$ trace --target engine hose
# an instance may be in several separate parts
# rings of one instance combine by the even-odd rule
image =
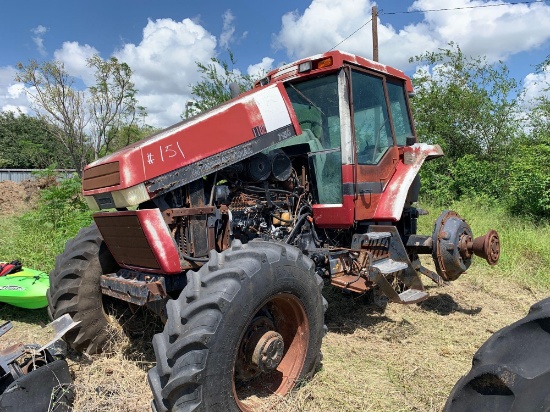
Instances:
[[[312,236],[314,240],[314,241],[317,245],[318,246],[322,244],[322,243],[317,233],[313,224],[312,222],[311,224],[311,228]]]
[[[306,204],[307,205],[302,206],[298,211],[297,216],[301,216],[303,212],[303,210],[307,208],[307,209],[311,211],[312,210],[310,206]]]
[[[285,241],[285,243],[289,244],[294,238],[298,230],[309,215],[310,214],[303,214],[298,218],[294,227],[290,233]]]
[[[213,204],[214,195],[216,187],[217,175],[218,177],[218,171],[216,171],[214,176],[213,185],[210,194],[209,206],[212,206]]]
[[[188,260],[192,262],[201,262],[205,263],[209,261],[209,257],[202,258],[192,257],[184,254],[180,252],[180,255],[186,260]]]
[[[258,187],[254,186],[243,186],[242,189],[244,191],[248,191],[261,193],[265,192],[265,189],[263,188]],[[292,192],[286,190],[270,188],[269,190],[270,192],[281,193],[291,196],[296,197],[298,197],[298,195]]]

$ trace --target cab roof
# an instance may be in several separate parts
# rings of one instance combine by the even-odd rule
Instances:
[[[274,81],[285,81],[306,76],[313,73],[317,74],[324,71],[334,70],[348,64],[368,69],[396,78],[404,80],[407,92],[413,92],[412,82],[409,77],[403,72],[390,66],[364,58],[360,56],[336,50],[304,58],[282,66],[267,73],[267,75],[256,83],[254,87],[260,87],[268,84]]]

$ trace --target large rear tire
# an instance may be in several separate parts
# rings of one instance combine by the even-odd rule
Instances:
[[[257,241],[243,245],[238,241],[234,241],[231,248],[221,253],[211,252],[211,260],[197,271],[188,273],[186,286],[177,300],[170,301],[167,306],[168,320],[162,333],[155,335],[153,341],[157,364],[147,375],[154,395],[153,409],[157,411],[245,411],[255,409],[253,402],[272,394],[283,396],[313,374],[320,360],[321,341],[326,329],[324,325],[324,313],[327,304],[321,294],[322,280],[314,272],[314,263],[297,249],[285,244]]]
[[[475,412],[479,411],[500,412],[550,411],[550,358],[548,354],[550,350],[550,297],[533,305],[527,316],[493,334],[479,349],[474,355],[470,372],[458,381],[451,392],[444,408],[444,412]]]
[[[76,237],[68,241],[64,252],[57,257],[55,268],[50,274],[50,287],[47,292],[48,304],[48,312],[51,319],[56,319],[67,313],[71,315],[74,321],[80,321],[80,324],[68,332],[64,338],[69,345],[76,350],[90,354],[101,352],[108,339],[108,322],[103,307],[102,294],[100,288],[100,275],[117,271],[118,267],[106,246],[95,224],[80,230]]]

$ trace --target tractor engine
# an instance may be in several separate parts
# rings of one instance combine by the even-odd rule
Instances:
[[[245,244],[257,238],[267,241],[283,241],[288,243],[299,237],[297,231],[306,221],[306,217],[311,215],[311,198],[306,172],[298,175],[291,159],[282,149],[276,149],[266,154],[260,153],[244,161],[236,163],[209,176],[200,182],[166,194],[161,200],[157,200],[153,206],[164,204],[171,210],[184,207],[189,208],[193,204],[191,190],[198,185],[198,191],[203,193],[203,202],[213,213],[208,218],[215,243],[210,242],[209,246],[221,251],[227,248],[230,241],[236,239]],[[201,242],[196,235],[193,242],[188,241],[193,237],[191,229],[194,218],[190,216],[183,216],[171,222],[170,229],[179,250],[182,261],[200,262],[206,259],[195,246]],[[296,165],[303,163],[305,156],[298,156],[293,160]]]

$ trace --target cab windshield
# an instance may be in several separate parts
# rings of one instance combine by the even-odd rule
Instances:
[[[340,119],[338,84],[338,74],[333,74],[327,76],[292,84],[286,84],[286,89],[299,122],[303,133],[293,138],[289,139],[288,144],[307,144],[310,168],[314,173],[314,184],[319,204],[342,204],[341,152]]]

